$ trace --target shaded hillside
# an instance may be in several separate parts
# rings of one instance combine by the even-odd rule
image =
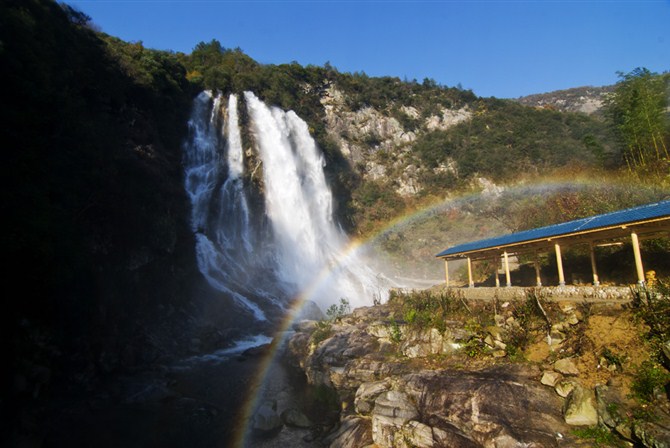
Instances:
[[[87,29],[85,16],[46,0],[3,1],[0,7],[0,51],[3,106],[1,110],[3,154],[2,175],[3,252],[8,262],[4,272],[7,288],[16,291],[3,311],[3,347],[14,379],[3,382],[3,414],[19,415],[14,400],[41,401],[53,383],[67,378],[85,388],[96,376],[150,362],[161,355],[168,332],[177,330],[166,325],[178,316],[167,317],[167,309],[178,310],[189,305],[195,271],[192,238],[187,221],[187,201],[182,185],[181,142],[186,129],[191,93],[183,67],[169,54],[145,49],[139,44],[126,44]]]

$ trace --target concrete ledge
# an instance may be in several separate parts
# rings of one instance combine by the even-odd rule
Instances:
[[[435,289],[444,290],[450,289],[462,294],[465,299],[480,300],[491,300],[497,297],[500,300],[513,300],[526,299],[528,292],[534,292],[540,295],[542,299],[553,301],[558,301],[567,300],[572,301],[607,302],[614,301],[624,303],[632,300],[632,296],[630,287],[624,286],[563,286],[535,287],[476,287],[472,288],[466,287],[450,287],[442,286]]]

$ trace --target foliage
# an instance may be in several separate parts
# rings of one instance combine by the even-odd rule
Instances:
[[[398,324],[394,318],[393,317],[390,321],[390,327],[391,341],[395,343],[399,343],[402,339],[402,332]]]
[[[332,329],[332,325],[331,321],[324,320],[316,321],[316,327],[310,337],[311,344],[317,345],[331,336],[333,332]]]
[[[516,178],[520,172],[543,172],[552,167],[573,166],[599,167],[613,164],[617,158],[613,140],[603,123],[586,115],[528,108],[511,101],[488,99],[478,101],[472,118],[447,130],[426,133],[419,137],[414,145],[413,152],[415,159],[428,170],[433,170],[442,165],[448,165],[450,161],[456,161],[459,179],[466,179],[476,175],[486,176],[497,181],[503,181]]]
[[[513,304],[513,316],[515,319],[515,325],[510,326],[508,333],[508,351],[516,357],[525,350],[532,341],[533,333],[540,329],[546,329],[547,324],[541,311],[538,306],[536,293],[532,288],[526,291],[527,297],[525,301],[518,301]]]
[[[644,336],[649,341],[653,351],[653,358],[640,364],[635,372],[631,389],[633,396],[643,403],[654,401],[656,392],[666,386],[670,380],[670,373],[658,361],[663,358],[661,346],[670,339],[670,280],[658,279],[653,286],[640,286],[631,288],[633,296],[633,305],[636,318],[645,323],[648,329]]]
[[[330,321],[338,320],[351,312],[350,302],[345,298],[341,298],[339,305],[333,304],[327,309],[326,314]]]
[[[579,438],[589,440],[594,443],[594,447],[618,447],[625,446],[620,439],[618,439],[607,427],[598,425],[591,427],[576,428],[572,429],[572,433]]]
[[[670,120],[668,120],[668,98],[667,94],[670,81],[670,72],[660,75],[651,72],[645,68],[638,68],[628,73],[619,73],[620,80],[617,84],[614,92],[609,98],[607,104],[607,113],[626,149],[623,155],[630,169],[655,172],[667,176],[670,165],[668,150],[670,143]]]
[[[636,369],[631,387],[632,396],[643,403],[650,403],[655,401],[656,395],[659,391],[663,391],[664,387],[670,382],[670,373],[661,365],[653,361],[649,360],[644,362]]]
[[[316,321],[316,328],[311,336],[311,342],[316,345],[332,336],[332,323],[335,321],[340,319],[351,312],[350,304],[347,299],[341,298],[339,304],[332,304],[326,311],[327,319]]]
[[[406,323],[411,327],[421,329],[435,328],[442,332],[446,330],[446,320],[451,316],[457,313],[462,313],[462,303],[457,297],[455,292],[451,290],[437,292],[433,292],[428,290],[416,290],[408,292],[394,291],[390,294],[389,300],[397,310],[398,309]]]
[[[404,201],[393,189],[389,181],[371,181],[360,184],[354,191],[352,195],[351,208],[353,214],[352,218],[357,227],[364,233],[374,227],[388,222],[395,216],[402,213],[405,208]]]
[[[662,343],[670,339],[670,279],[658,279],[654,286],[637,286],[632,288],[634,311],[637,318],[641,320],[647,325],[649,329],[646,334],[647,339],[658,344]]]

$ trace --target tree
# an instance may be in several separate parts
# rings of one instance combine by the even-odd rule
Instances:
[[[670,128],[667,109],[668,101],[666,94],[670,77],[669,72],[661,75],[651,72],[645,68],[637,68],[628,74],[618,73],[620,80],[617,84],[614,92],[609,98],[606,105],[608,116],[612,121],[625,147],[624,156],[630,169],[655,170],[665,170],[668,163],[668,146],[670,142]]]

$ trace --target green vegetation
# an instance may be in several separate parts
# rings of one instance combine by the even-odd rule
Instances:
[[[332,327],[333,322],[339,320],[343,317],[351,312],[350,304],[347,299],[341,297],[339,305],[334,303],[326,310],[327,319],[318,321],[316,323],[316,328],[311,336],[311,342],[315,345],[317,345],[331,336],[333,332]]]
[[[339,304],[333,304],[327,309],[326,314],[331,322],[340,319],[351,312],[351,307],[349,302],[346,298],[341,298]]]
[[[643,362],[636,368],[631,389],[632,395],[643,404],[654,402],[658,394],[664,394],[664,389],[670,382],[670,373],[663,363],[668,363],[667,353],[663,351],[664,346],[670,341],[670,280],[663,280],[659,279],[652,285],[632,288],[634,312],[637,319],[644,323],[647,329],[644,334],[645,339],[649,342],[652,352],[652,359]]]
[[[635,371],[633,383],[631,385],[631,392],[633,397],[643,404],[656,402],[657,395],[663,395],[665,386],[670,382],[670,372],[657,362],[648,360],[643,362]]]
[[[667,93],[670,86],[670,72],[659,75],[644,68],[638,68],[629,73],[619,73],[620,80],[617,84],[614,93],[609,99],[607,106],[608,116],[615,127],[619,137],[625,148],[624,157],[629,169],[642,173],[649,173],[668,178],[670,166],[670,157],[667,150],[670,145],[670,120],[668,120],[668,98]]]
[[[594,447],[620,447],[625,446],[622,441],[607,428],[603,426],[592,426],[594,427],[575,428],[571,431],[574,435],[582,439],[588,440],[592,442]]]
[[[332,327],[332,322],[325,320],[321,320],[316,322],[316,328],[310,337],[311,344],[317,345],[327,339],[333,334]]]
[[[411,328],[420,329],[434,328],[443,333],[446,329],[446,321],[454,316],[463,314],[465,306],[462,298],[458,297],[458,293],[452,290],[435,293],[429,290],[422,290],[406,292],[395,290],[391,290],[389,298],[389,302],[394,310],[401,315],[403,319]]]
[[[611,137],[602,123],[585,115],[533,109],[509,101],[488,99],[477,101],[473,118],[448,130],[427,133],[417,139],[413,151],[416,161],[430,171],[451,161],[456,161],[458,179],[465,180],[474,175],[485,176],[499,182],[516,179],[520,172],[544,172],[555,167],[598,167],[615,165],[618,156]],[[454,186],[455,179],[447,173],[433,173],[435,177],[429,179],[425,193],[433,193],[439,190],[445,181],[451,183],[446,186]]]
[[[544,314],[540,308],[538,292],[533,289],[528,289],[526,292],[527,297],[525,301],[520,301],[513,304],[513,316],[515,320],[515,325],[511,326],[508,332],[508,338],[506,341],[508,345],[507,351],[511,356],[516,358],[521,357],[523,352],[531,342],[534,342],[534,336],[540,331],[545,334],[549,323],[545,319]]]
[[[391,317],[390,324],[391,341],[397,344],[398,343],[402,340],[402,332],[397,322],[393,317],[392,319]]]

